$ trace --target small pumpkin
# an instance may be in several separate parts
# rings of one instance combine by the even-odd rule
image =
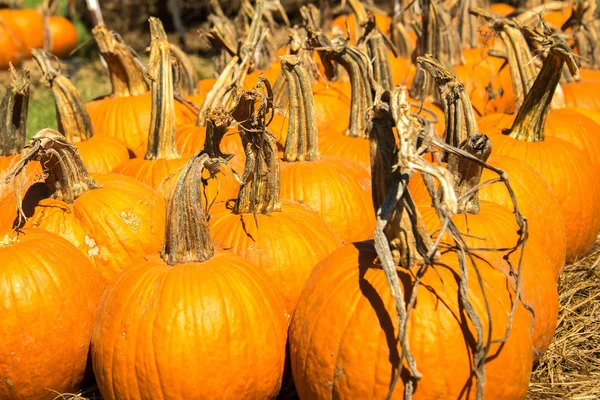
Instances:
[[[2,339],[0,346],[0,361],[3,377],[0,387],[0,398],[10,400],[55,399],[57,393],[77,393],[81,387],[86,369],[94,319],[103,289],[97,272],[89,260],[69,242],[57,235],[39,230],[29,230],[7,235],[0,241],[0,256],[3,260],[0,276],[3,283],[0,287],[0,332]]]
[[[113,89],[113,93],[109,96],[86,103],[86,107],[89,114],[95,134],[101,136],[112,136],[124,142],[130,151],[138,157],[143,157],[147,149],[147,140],[152,118],[152,96],[148,89],[141,63],[137,56],[122,40],[117,34],[109,32],[104,25],[97,25],[93,31],[94,37],[102,55],[108,65]],[[194,123],[197,117],[196,111],[187,105],[176,101],[175,106],[175,125]]]
[[[25,50],[22,43],[3,18],[0,17],[0,45],[3,50],[0,54],[0,69],[7,70],[11,64],[19,66],[25,56]]]
[[[92,357],[95,376],[104,399],[152,400],[158,397],[180,400],[195,398],[229,398],[234,399],[257,398],[271,399],[277,397],[282,381],[285,353],[287,325],[279,295],[269,279],[249,261],[213,246],[202,200],[201,182],[204,166],[211,159],[205,154],[198,154],[184,167],[169,201],[164,247],[160,254],[151,252],[128,267],[107,291],[99,307],[92,339]],[[177,372],[173,360],[186,369]],[[154,361],[146,364],[149,356]]]
[[[9,35],[14,35],[16,40],[22,47],[24,57],[31,57],[31,49],[38,49],[43,47],[45,33],[42,13],[37,10],[31,9],[2,9],[0,12],[0,25],[4,24],[10,31]]]
[[[51,40],[50,43],[50,52],[60,58],[68,58],[78,45],[78,38],[77,31],[73,23],[66,18],[61,16],[48,16],[48,27]]]

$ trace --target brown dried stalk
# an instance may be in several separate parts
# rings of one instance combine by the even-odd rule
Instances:
[[[3,126],[0,132],[0,156],[9,156],[19,154],[25,143],[26,139],[26,127],[30,89],[30,79],[29,70],[23,69],[18,71],[10,64],[11,83],[7,88],[6,92],[0,103],[0,120]]]

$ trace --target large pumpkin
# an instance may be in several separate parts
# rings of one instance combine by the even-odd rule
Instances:
[[[100,174],[90,177],[77,154],[76,148],[68,143],[58,132],[47,129],[39,132],[31,141],[19,166],[21,175],[29,160],[38,159],[44,167],[45,182],[33,185],[27,190],[22,190],[23,198],[17,202],[14,196],[6,197],[0,202],[3,211],[0,215],[0,234],[8,233],[15,227],[38,227],[57,234],[67,239],[83,252],[97,267],[104,283],[108,284],[120,270],[134,259],[159,249],[164,229],[164,201],[149,187],[133,179],[118,174]]]
[[[43,47],[44,41],[44,26],[42,13],[33,9],[2,9],[0,12],[0,25],[3,24],[10,30],[10,35],[14,35],[17,42],[21,44],[23,51],[23,55],[27,57],[31,56],[31,49],[38,49]]]
[[[211,208],[211,237],[215,243],[251,261],[264,271],[281,293],[286,313],[290,319],[300,293],[313,268],[320,260],[342,245],[341,241],[326,222],[313,210],[303,204],[287,200],[281,201],[279,190],[279,161],[275,140],[264,127],[264,116],[257,118],[250,118],[250,114],[256,107],[252,104],[256,102],[255,91],[244,94],[238,103],[238,112],[233,113],[243,127],[244,142],[251,153],[243,176],[240,191],[233,208],[226,203],[220,203]],[[312,240],[318,236],[319,241]]]
[[[113,91],[112,95],[86,103],[86,106],[96,135],[106,135],[114,137],[125,143],[130,151],[138,157],[143,157],[147,149],[147,139],[151,123],[152,97],[148,89],[140,63],[129,47],[124,44],[117,35],[109,32],[105,26],[101,25],[94,28],[94,36],[102,54],[109,67]],[[197,116],[191,108],[180,102],[174,104],[176,120],[176,124],[194,123]]]
[[[8,69],[10,64],[16,65],[20,65],[25,55],[25,50],[22,43],[11,29],[3,18],[0,21],[0,45],[2,49],[0,53],[0,69]]]
[[[8,400],[54,400],[58,393],[75,393],[80,389],[86,369],[93,322],[103,289],[96,270],[89,260],[70,243],[57,235],[39,230],[28,230],[17,234],[6,235],[0,242],[0,256],[2,260],[0,295],[0,332],[2,339],[0,346],[0,364],[2,368],[2,382],[0,386],[0,398]]]
[[[289,124],[281,172],[281,198],[305,203],[319,213],[331,226],[341,239],[345,241],[362,240],[368,238],[374,229],[375,223],[372,213],[372,201],[370,195],[370,181],[368,172],[357,163],[337,157],[321,157],[318,150],[317,133],[313,99],[307,72],[299,58],[295,56],[289,56],[284,59],[282,68],[285,72],[290,86],[294,85],[302,95],[296,96],[290,95],[290,120],[295,122]]]
[[[280,298],[267,278],[250,261],[213,247],[203,206],[200,185],[204,163],[210,159],[204,153],[192,159],[180,175],[170,200],[165,243],[162,254],[151,253],[129,266],[105,294],[99,309],[92,340],[92,356],[95,376],[104,399],[154,399],[158,397],[181,400],[195,398],[267,399],[276,397],[281,385],[285,355],[287,325]]]

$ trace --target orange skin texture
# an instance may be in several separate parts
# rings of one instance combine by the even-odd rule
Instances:
[[[373,242],[347,244],[322,261],[315,268],[300,297],[289,331],[289,342],[292,369],[299,396],[303,399],[380,399],[386,397],[400,350],[395,339],[397,335],[397,321],[394,302],[382,269],[377,264]],[[465,386],[471,378],[471,341],[464,338],[476,332],[469,322],[460,322],[457,280],[458,270],[456,255],[450,253],[443,256],[442,261],[428,271],[421,281],[415,307],[411,312],[408,326],[407,339],[419,370],[423,375],[413,396],[414,400],[475,398],[475,385]],[[532,362],[532,349],[530,334],[531,316],[522,306],[518,306],[510,334],[502,350],[498,353],[498,345],[492,345],[490,355],[499,354],[486,363],[486,383],[484,393],[485,399],[525,399]],[[493,340],[504,336],[514,294],[508,289],[505,277],[482,260],[478,260],[477,265],[482,274],[487,298],[490,305]],[[469,297],[486,331],[488,323],[481,292],[474,279],[469,279]],[[399,268],[398,273],[404,294],[409,297],[413,284],[411,275]],[[392,399],[404,399],[403,379],[399,379]],[[474,267],[469,265],[469,276],[475,276]]]
[[[114,173],[125,175],[133,178],[155,189],[164,199],[168,199],[176,182],[182,168],[190,158],[189,156],[184,156],[180,158],[148,160],[140,158],[129,159],[114,169]]]
[[[572,7],[569,3],[563,10],[559,11],[555,11],[544,13],[542,16],[543,20],[550,25],[556,28],[561,28],[564,23],[569,19],[572,13]]]
[[[408,59],[398,57],[394,57],[392,53],[388,51],[388,57],[392,74],[392,78],[395,85],[400,85],[411,86],[413,82],[416,71],[415,65]]]
[[[561,86],[564,96],[565,103],[567,107],[576,107],[592,109],[596,111],[600,111],[600,95],[597,94],[600,90],[600,82],[587,82],[582,80],[582,81],[563,84]]]
[[[341,131],[347,129],[349,123],[350,115],[351,91],[349,82],[326,82],[320,81],[312,85],[316,110],[315,111],[317,118],[317,125],[320,130],[324,129]]]
[[[101,136],[105,135],[114,137],[126,144],[128,148],[139,158],[143,158],[146,152],[148,135],[151,119],[151,94],[148,92],[139,96],[123,97],[115,98],[109,97],[86,103],[86,107],[91,119],[95,135]],[[188,108],[175,101],[176,125],[191,124],[195,123],[197,116]]]
[[[300,293],[314,266],[320,261],[342,245],[341,241],[328,224],[314,211],[307,206],[296,202],[285,200],[281,203],[284,210],[267,215],[256,214],[257,222],[252,214],[235,215],[223,202],[211,207],[211,237],[214,243],[225,249],[247,259],[260,268],[280,292],[287,317],[291,318]]]
[[[597,207],[599,199],[599,189],[596,177],[598,173],[585,153],[566,141],[548,135],[543,142],[529,142],[517,140],[503,134],[498,129],[488,134],[493,144],[495,154],[508,156],[523,161],[537,171],[546,181],[552,189],[560,206],[565,223],[566,245],[566,261],[571,262],[583,256],[589,252],[594,242],[600,228],[600,220]]]
[[[356,45],[356,39],[360,36],[361,32],[354,13],[344,15],[340,15],[332,20],[332,27],[337,27],[346,36],[346,23],[347,25],[351,40],[349,44]],[[375,21],[378,28],[384,35],[389,32],[391,21],[390,17],[386,14],[382,12],[374,12]]]
[[[60,235],[72,243],[96,265],[104,284],[108,285],[121,270],[135,259],[161,249],[164,237],[165,211],[165,201],[151,188],[131,178],[115,174],[97,174],[92,177],[101,188],[88,191],[76,199],[72,205],[58,200],[47,198],[44,183],[31,186],[25,195],[23,206],[28,218],[24,228],[35,227]],[[4,213],[0,214],[0,235],[4,235],[12,230],[16,217],[16,212]],[[0,207],[4,210],[16,210],[16,200],[12,196],[0,200]]]
[[[222,398],[237,399],[259,399],[274,398],[280,389],[284,365],[287,322],[282,309],[281,300],[270,282],[257,268],[243,258],[218,250],[213,258],[203,263],[189,263],[169,266],[157,255],[151,255],[130,265],[103,297],[96,320],[92,342],[92,356],[95,376],[104,399],[154,400],[158,398],[176,400]]]
[[[371,172],[370,155],[370,143],[368,138],[356,138],[345,135],[342,131],[335,133],[331,133],[319,139],[319,149],[322,155],[341,157],[355,162],[359,164],[368,171]]]
[[[8,28],[0,24],[0,48],[3,48],[0,52],[0,69],[4,70],[9,68],[9,63],[12,63],[15,67],[21,64],[22,60],[26,55],[26,51],[23,45],[17,37],[17,34],[13,32]],[[9,23],[4,18],[4,22]]]
[[[514,270],[518,268],[519,260],[522,253],[524,257],[521,266],[521,288],[520,292],[522,301],[533,309],[535,317],[532,338],[534,352],[536,359],[546,351],[556,328],[558,316],[558,293],[554,267],[544,252],[539,238],[531,235],[525,245],[525,249],[509,255],[509,260]],[[453,216],[452,220],[459,231],[464,234],[465,243],[471,248],[512,248],[517,244],[519,227],[512,211],[498,204],[486,201],[481,201],[479,214],[458,214]],[[473,253],[489,261],[510,280],[510,265],[502,257],[508,252],[498,251],[473,250]],[[428,205],[420,205],[419,209],[428,231],[433,233],[434,241],[439,236],[435,233],[441,229],[442,225],[434,209]],[[451,245],[456,244],[449,234],[445,233],[442,238],[442,242]]]
[[[468,95],[471,101],[473,107],[478,115],[484,115],[495,110],[493,103],[490,98],[489,93],[486,87],[491,83],[493,92],[498,93],[502,87],[501,79],[497,77],[495,72],[487,66],[482,64],[467,64],[454,66],[454,71],[459,81],[463,82]]]
[[[596,171],[600,172],[600,123],[589,117],[579,112],[578,109],[567,107],[568,108],[553,109],[548,115],[545,127],[545,135],[563,140],[572,144],[585,153],[594,166]],[[491,114],[479,119],[479,126],[481,131],[485,132],[505,129],[509,129],[512,125],[516,115],[498,114]]]
[[[77,47],[78,41],[77,32],[73,23],[64,17],[58,16],[51,16],[48,21],[49,23],[49,28],[52,41],[51,48],[51,52],[60,58],[64,58],[69,57],[71,52]]]
[[[549,185],[540,174],[524,162],[506,156],[492,155],[487,162],[491,165],[505,171],[508,177],[520,211],[523,217],[528,220],[528,234],[537,241],[552,265],[555,281],[558,281],[564,267],[566,255],[566,245],[565,226],[561,209],[555,195]],[[499,182],[483,186],[479,189],[479,199],[498,204],[509,210],[515,210],[506,186]],[[408,187],[413,198],[417,204],[421,203],[427,205],[431,205],[431,199],[424,184],[420,173],[414,173],[410,180]],[[499,178],[496,173],[485,168],[480,181],[484,182]]]
[[[20,155],[12,155],[10,156],[0,156],[0,200],[5,197],[14,196],[14,182],[11,180],[10,182],[6,182],[10,169],[16,165],[20,159]],[[35,161],[28,164],[26,168],[26,173],[24,181],[24,188],[26,189],[34,183],[42,178],[43,174],[39,162]]]
[[[586,82],[600,82],[600,70],[596,70],[590,69],[580,68],[579,73],[582,80]]]
[[[39,11],[32,9],[4,9],[0,11],[0,18],[12,32],[23,47],[23,54],[26,58],[31,56],[31,49],[35,48],[37,49],[43,47],[44,30],[43,25],[43,16]]]
[[[194,103],[197,107],[201,107],[207,94],[213,86],[217,79],[203,79],[198,81],[197,89],[197,93],[193,95],[186,96],[184,97]]]
[[[105,173],[112,172],[118,166],[130,158],[129,152],[126,146],[120,141],[109,136],[94,136],[88,140],[76,143],[81,158],[86,168],[89,173]]]
[[[58,236],[40,230],[28,230],[21,234],[17,242],[9,245],[0,245],[0,256],[2,260],[0,293],[2,297],[0,304],[0,366],[3,377],[0,387],[0,399],[24,400],[55,399],[58,393],[76,393],[81,387],[88,358],[89,345],[92,333],[93,322],[103,289],[96,270],[89,260],[70,243]]]
[[[271,63],[271,69],[259,69],[254,71],[247,75],[244,81],[244,90],[250,90],[256,86],[258,82],[259,77],[263,76],[263,78],[268,80],[272,87],[275,83],[281,71],[281,64],[278,60]]]
[[[495,3],[490,5],[490,11],[502,17],[505,17],[515,11],[514,7],[504,3]]]
[[[374,211],[371,195],[371,183],[370,174],[357,163],[337,157],[325,156],[315,161],[281,162],[281,198],[298,201],[306,204],[318,213],[332,228],[335,233],[346,243],[366,239],[371,235],[375,227]]]

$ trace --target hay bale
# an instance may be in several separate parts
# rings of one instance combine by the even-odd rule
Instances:
[[[529,389],[528,400],[600,399],[600,267],[600,246],[598,242],[592,254],[576,263],[566,267],[559,285],[559,294],[560,306],[558,326],[552,343],[533,372]]]

